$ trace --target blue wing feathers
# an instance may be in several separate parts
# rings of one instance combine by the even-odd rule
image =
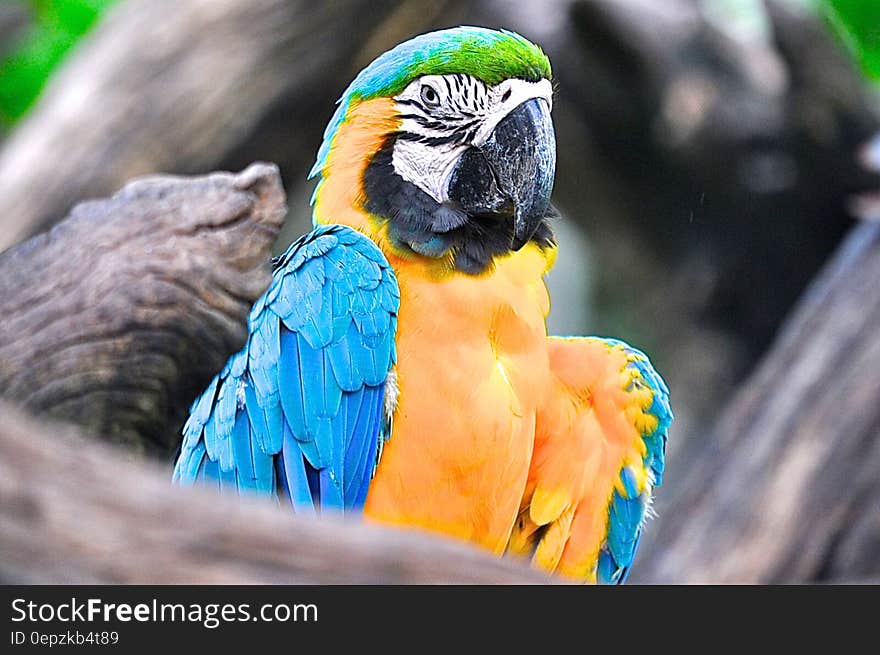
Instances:
[[[202,465],[199,474],[199,480],[210,483],[219,490],[220,476],[219,465],[206,457],[202,457]]]
[[[364,503],[365,503],[368,490],[370,478],[365,476],[362,481],[359,489],[355,497],[354,502],[354,507],[359,509],[363,507]]]
[[[621,479],[624,485],[627,498],[635,498],[638,494],[636,475],[631,466],[623,467],[621,474]]]
[[[330,509],[335,510],[345,510],[345,505],[339,479],[335,474],[333,467],[327,467],[320,469],[319,474],[322,510]]]
[[[276,488],[273,462],[274,456],[268,454],[262,450],[255,439],[251,439],[250,442],[255,485],[258,492],[266,494],[273,494]]]
[[[612,555],[617,563],[624,566],[628,565],[633,559],[635,541],[644,517],[645,501],[641,497],[625,498],[615,492],[612,499],[609,518],[612,529],[609,530],[608,541],[608,546]]]
[[[313,504],[316,508],[321,506],[321,500],[319,478],[319,474],[316,468],[309,465],[307,461],[305,463],[305,469],[307,481],[311,496],[313,500]]]
[[[396,359],[394,343],[400,294],[394,274],[383,254],[372,241],[347,226],[322,226],[297,240],[277,262],[271,287],[253,306],[249,319],[249,339],[244,349],[232,357],[191,407],[173,479],[185,485],[200,480],[234,488],[243,493],[277,494],[289,500],[295,512],[314,512],[317,507],[350,510],[362,506],[387,427],[382,413],[385,380]]]
[[[306,410],[302,387],[306,383],[310,384],[314,380],[303,380],[303,373],[304,368],[297,339],[295,333],[285,330],[282,335],[283,349],[285,356],[285,364],[278,372],[278,380],[282,406],[285,417],[294,435],[305,441],[306,427]]]
[[[230,467],[229,469],[224,470],[222,466],[218,464],[220,487],[222,489],[230,490],[238,488],[237,477],[234,468]]]
[[[219,450],[219,440],[216,431],[216,421],[209,420],[205,425],[203,429],[203,437],[207,455],[211,459],[217,461],[220,459]]]
[[[281,445],[280,440],[282,435],[273,435],[270,431],[265,412],[258,402],[253,384],[244,383],[245,407],[255,439],[261,451],[265,453],[274,453],[279,451]]]
[[[238,412],[232,430],[227,438],[230,443],[230,449],[233,455],[233,465],[236,472],[240,490],[256,490],[256,475],[251,444],[252,440],[250,426],[245,412]]]
[[[607,539],[599,555],[597,567],[597,580],[607,584],[619,584],[625,581],[638,548],[643,524],[650,504],[652,487],[661,485],[665,462],[665,452],[668,430],[673,418],[669,398],[669,390],[665,382],[642,352],[621,341],[610,339],[604,339],[610,345],[623,348],[629,356],[628,366],[637,370],[638,383],[647,386],[653,393],[652,403],[646,411],[657,419],[657,426],[651,432],[642,435],[646,448],[644,462],[652,474],[653,484],[639,494],[635,474],[629,467],[624,467],[621,472],[624,494],[614,489],[609,507]]]
[[[369,407],[364,404],[368,402],[366,398],[368,392],[364,390],[347,396],[340,414],[340,429],[347,433],[354,433],[365,428],[358,424],[358,418],[363,419],[369,413]],[[369,449],[369,442],[363,441],[353,441],[348,445],[344,461],[344,470],[350,473],[345,478],[346,482],[344,491],[347,498],[358,475],[359,464],[363,450]]]
[[[379,435],[379,431],[371,432],[369,441],[358,444],[358,448],[350,448],[347,458],[347,465],[352,473],[347,479],[345,491],[346,502],[355,503],[360,487],[360,482],[365,479],[369,480],[372,476],[371,460],[376,458]],[[358,413],[355,431],[359,433],[366,431],[366,427],[376,425],[381,422],[381,411],[383,396],[378,389],[366,387],[362,393],[362,403]]]
[[[295,442],[288,426],[284,426],[284,438],[285,446],[282,451],[282,456],[277,459],[285,475],[286,489],[295,511],[299,513],[315,513],[315,499],[313,498],[306,469],[307,464],[301,451]]]
[[[295,503],[292,496],[290,485],[288,481],[286,468],[284,462],[283,452],[282,454],[274,458],[274,465],[277,482],[278,495],[282,498],[287,499],[295,510]]]
[[[235,387],[237,380],[234,378],[230,379],[227,372],[227,376],[222,376],[224,380],[220,388],[214,412],[214,422],[216,426],[217,436],[222,439],[226,438],[231,434],[236,414],[236,391]]]
[[[357,329],[350,317],[346,317],[345,331],[340,331],[341,337],[339,341],[328,348],[328,353],[331,366],[336,382],[343,391],[354,392],[360,387],[362,377],[355,362],[355,357],[363,356],[362,352],[354,353],[358,346],[357,337]]]
[[[191,409],[191,415],[186,425],[185,432],[190,429],[194,429],[200,430],[209,419],[219,381],[219,374],[213,378],[205,391],[194,403]]]
[[[611,554],[607,549],[602,549],[600,552],[597,567],[597,581],[602,584],[615,584],[619,581],[620,573],[616,563]]]
[[[186,459],[183,467],[179,475],[183,480],[193,480],[199,475],[199,469],[204,458],[205,450],[204,442],[199,442],[189,453]]]

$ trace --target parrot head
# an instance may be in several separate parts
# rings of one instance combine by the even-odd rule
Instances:
[[[464,273],[477,274],[490,268],[495,257],[519,250],[530,241],[543,248],[552,246],[552,233],[547,223],[556,162],[555,136],[551,118],[552,94],[550,62],[538,47],[515,33],[474,27],[460,27],[420,35],[379,56],[357,76],[339,100],[337,111],[330,121],[310,177],[320,177],[313,199],[315,223],[347,223],[376,235],[401,256],[420,256],[442,261]]]

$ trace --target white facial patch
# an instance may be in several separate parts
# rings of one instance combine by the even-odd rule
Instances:
[[[438,202],[446,201],[445,194],[446,186],[457,161],[461,154],[467,146],[461,145],[440,145],[436,146],[408,141],[398,141],[395,145],[392,160],[396,172],[404,179],[414,184]]]
[[[483,144],[501,120],[517,107],[530,99],[543,98],[552,109],[552,86],[549,80],[534,82],[518,79],[508,79],[491,88],[474,77],[461,74],[423,76],[413,81],[395,98],[402,121],[392,156],[393,167],[401,177],[419,188],[438,202],[448,201],[447,193],[450,177],[459,158],[466,148]]]
[[[482,126],[475,136],[472,145],[479,146],[483,144],[501,120],[526,101],[537,98],[544,99],[552,111],[552,86],[550,81],[545,79],[538,82],[530,82],[518,79],[512,79],[504,82],[495,88],[501,91],[493,90],[499,101],[483,122]]]

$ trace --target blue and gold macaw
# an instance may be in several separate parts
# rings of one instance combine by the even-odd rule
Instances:
[[[297,512],[360,512],[375,522],[431,531],[473,542],[494,553],[523,554],[541,569],[584,581],[621,582],[632,563],[655,486],[661,482],[670,412],[667,387],[641,352],[614,339],[548,337],[545,322],[550,302],[543,278],[555,261],[556,247],[548,220],[556,159],[550,62],[539,48],[517,34],[463,26],[418,36],[381,55],[360,73],[344,93],[327,128],[312,174],[318,181],[313,200],[315,230],[297,240],[276,263],[272,285],[250,312],[248,341],[193,404],[174,475],[182,483],[201,482],[274,497]]]

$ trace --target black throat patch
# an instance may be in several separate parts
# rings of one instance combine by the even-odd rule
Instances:
[[[395,135],[390,135],[365,169],[363,177],[363,186],[366,198],[363,208],[371,214],[388,221],[388,237],[399,249],[438,259],[453,253],[454,269],[468,274],[478,275],[491,268],[495,257],[509,253],[513,235],[513,222],[509,217],[496,215],[474,216],[451,204],[439,203],[415,185],[403,179],[394,169],[392,159]],[[553,214],[543,220],[530,241],[543,249],[555,246],[554,236],[548,222]]]

